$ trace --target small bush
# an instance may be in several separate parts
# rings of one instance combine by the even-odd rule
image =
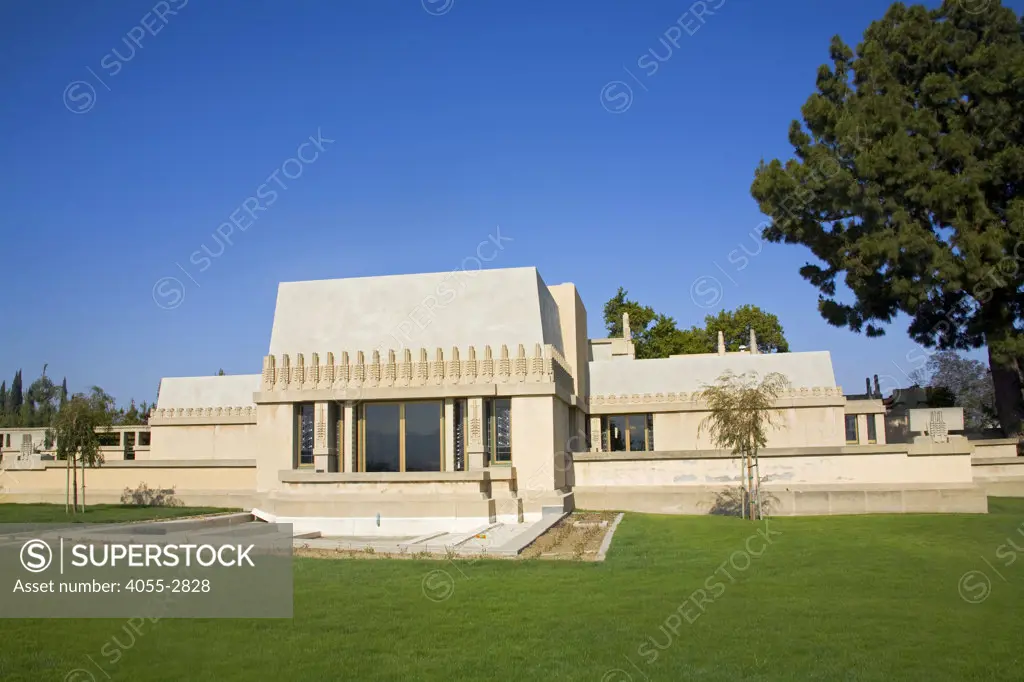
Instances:
[[[127,505],[153,507],[175,507],[182,506],[181,501],[174,497],[175,490],[171,488],[161,489],[151,489],[143,482],[135,489],[125,488],[121,497],[121,503]]]
[[[716,500],[709,512],[710,515],[743,517],[749,510],[749,497],[744,487],[735,487],[716,494]],[[762,507],[761,514],[764,518],[770,516],[773,509],[779,501],[777,497],[762,489],[761,494]]]

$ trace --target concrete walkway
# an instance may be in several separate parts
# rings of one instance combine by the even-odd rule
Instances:
[[[350,536],[326,537],[313,533],[296,536],[293,543],[294,549],[311,549],[360,551],[396,555],[414,555],[423,553],[446,556],[479,556],[512,557],[516,556],[567,514],[550,514],[535,522],[518,524],[495,523],[482,526],[468,533],[452,533],[440,532],[414,537],[372,537]]]

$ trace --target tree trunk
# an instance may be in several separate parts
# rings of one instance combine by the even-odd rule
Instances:
[[[83,515],[86,511],[86,499],[85,501],[86,493],[86,463],[83,457],[82,464],[82,509]]]
[[[755,507],[754,496],[755,492],[754,485],[754,480],[753,459],[748,450],[747,457],[748,481],[748,495],[749,517],[752,521],[756,519],[755,512]]]
[[[66,459],[66,491],[65,510],[66,515],[69,511],[70,497],[70,462]]]
[[[72,480],[73,482],[73,507],[74,513],[77,513],[78,507],[78,495],[77,472],[77,463],[75,460],[74,453],[69,453],[69,459],[71,462],[71,467],[73,474]]]
[[[1022,400],[1022,385],[1020,371],[1021,363],[1020,359],[1003,357],[994,352],[990,343],[989,348],[989,362],[994,388],[995,405],[1000,425],[1006,437],[1015,437],[1021,434],[1022,421],[1024,421],[1024,400]]]

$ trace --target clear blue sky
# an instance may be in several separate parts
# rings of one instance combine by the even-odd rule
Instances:
[[[801,247],[758,243],[761,216],[748,191],[758,159],[790,155],[786,129],[809,94],[833,33],[855,44],[870,21],[883,15],[889,0],[851,2],[708,0],[703,22],[687,12],[690,2],[405,0],[398,1],[169,0],[165,3],[7,0],[0,7],[2,73],[0,219],[7,296],[0,300],[0,377],[9,378],[21,366],[28,383],[47,362],[52,376],[67,376],[72,391],[99,383],[120,401],[154,399],[159,377],[258,372],[267,348],[278,281],[454,270],[500,225],[505,247],[488,267],[536,265],[548,283],[575,282],[589,310],[591,336],[604,336],[599,310],[621,284],[636,298],[690,326],[711,312],[751,302],[779,315],[793,350],[831,350],[838,382],[855,393],[870,372],[897,377],[921,364],[901,320],[880,340],[827,326],[816,311],[817,291],[796,273],[810,255]],[[310,163],[286,166],[274,202],[252,222],[243,211],[231,245],[207,264],[192,253],[220,247],[210,236],[316,131],[336,142],[301,150]],[[172,310],[156,305],[153,285],[166,276],[182,281],[184,299]],[[666,58],[665,32],[679,44],[653,74],[648,49]],[[167,279],[155,297],[166,306],[179,300]],[[756,254],[740,269],[741,246]]]

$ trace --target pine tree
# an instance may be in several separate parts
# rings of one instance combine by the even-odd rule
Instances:
[[[762,234],[767,241],[807,246],[818,262],[805,264],[798,273],[820,291],[818,309],[828,323],[878,337],[901,313],[909,317],[908,334],[915,342],[944,351],[987,346],[999,420],[1007,436],[1021,433],[1024,416],[1024,332],[1024,271],[1018,249],[1024,228],[1021,193],[1024,163],[1024,99],[1021,94],[1024,54],[1021,19],[999,0],[971,3],[944,0],[938,8],[895,2],[882,18],[869,26],[855,52],[836,35],[830,47],[831,63],[817,72],[817,89],[802,107],[803,123],[793,120],[788,131],[795,158],[761,163],[750,191],[771,222]]]

